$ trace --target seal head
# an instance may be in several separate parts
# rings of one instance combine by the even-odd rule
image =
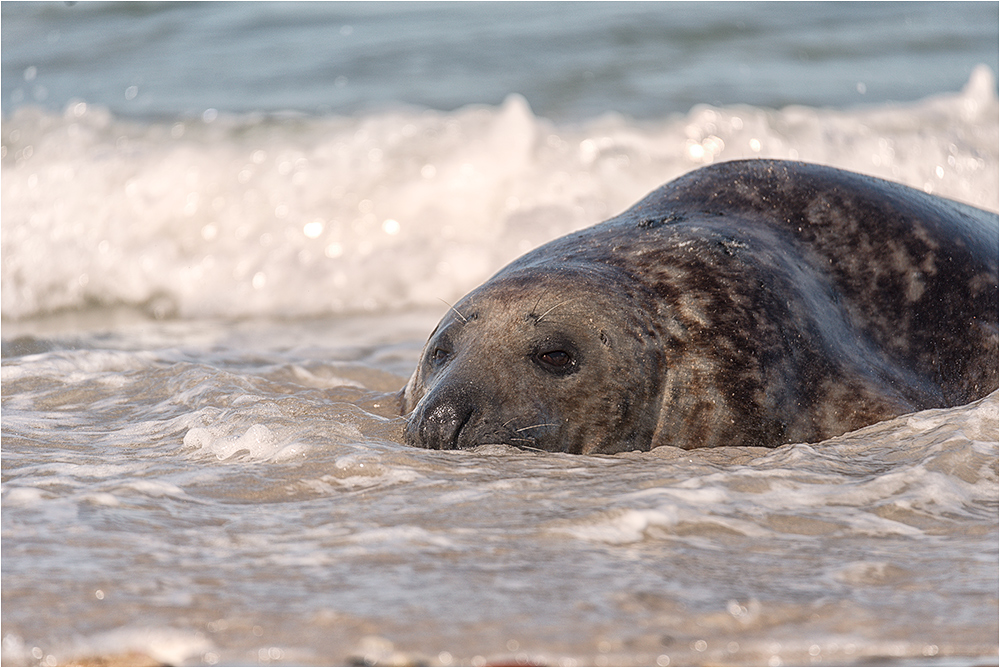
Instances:
[[[579,267],[564,265],[556,269],[526,267],[488,283],[461,300],[441,322],[426,345],[420,365],[403,392],[403,412],[412,412],[406,432],[407,442],[423,447],[450,449],[497,443],[550,451],[605,452],[648,447],[656,427],[665,356],[656,328],[648,317],[651,299],[611,266]],[[633,371],[638,365],[649,372],[637,376]]]

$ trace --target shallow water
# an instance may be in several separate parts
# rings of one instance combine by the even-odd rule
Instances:
[[[388,19],[378,5],[260,5],[234,19],[244,5],[86,5],[76,14],[59,5],[4,5],[2,168],[2,664],[52,665],[80,660],[185,664],[855,664],[996,664],[998,652],[998,394],[961,407],[902,417],[819,444],[583,457],[484,447],[472,452],[431,452],[405,447],[392,399],[416,364],[422,343],[450,303],[529,248],[616,214],[665,181],[705,163],[750,156],[802,159],[868,173],[996,211],[1000,202],[994,5],[956,7],[861,5],[765,6],[753,16],[727,4],[707,31],[693,5],[647,16],[649,30],[612,31],[576,90],[551,85],[574,58],[573,35],[597,39],[602,23],[636,25],[609,5],[587,5],[554,41],[552,7],[531,4],[532,20],[496,23],[504,41],[448,43],[454,27],[434,4]],[[468,66],[376,76],[362,66],[373,53],[394,62],[383,41],[394,31],[413,41],[402,50]],[[323,21],[356,47],[330,41],[330,53],[354,56],[347,74],[324,70],[311,26]],[[221,62],[214,82],[195,66],[209,56],[272,53],[272,71],[239,72],[239,57]],[[526,51],[544,63],[497,82],[489,66]],[[765,60],[709,76],[722,54],[747,53],[758,47]],[[800,58],[800,40],[819,31],[832,49]],[[859,51],[858,22],[889,38]],[[965,65],[987,37],[987,66]],[[153,67],[162,52],[177,53],[177,68]],[[108,42],[131,25],[142,39]],[[275,26],[271,42],[259,40],[261,23]],[[659,40],[664,21],[677,29]]]
[[[972,405],[906,416],[822,443],[769,449],[725,448],[691,452],[669,448],[612,457],[541,454],[487,446],[472,452],[427,452],[397,444],[399,424],[386,405],[419,351],[415,344],[327,347],[319,342],[352,338],[339,321],[313,322],[291,347],[247,346],[234,326],[133,325],[119,336],[141,340],[218,337],[212,345],[130,349],[120,341],[105,349],[101,336],[79,336],[69,346],[44,338],[8,340],[3,369],[4,662],[45,662],[137,652],[168,663],[476,663],[514,661],[554,664],[847,664],[906,659],[942,663],[992,660],[997,648],[997,393]],[[256,323],[264,341],[275,341],[285,324]]]

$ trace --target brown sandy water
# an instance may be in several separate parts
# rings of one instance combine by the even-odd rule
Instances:
[[[768,449],[658,450],[607,457],[530,453],[493,446],[470,452],[426,452],[398,444],[399,422],[378,407],[415,361],[421,340],[391,335],[420,330],[434,313],[287,323],[132,323],[113,335],[67,334],[51,323],[37,336],[6,339],[3,366],[3,664],[149,659],[179,664],[475,664],[513,662],[558,665],[954,663],[995,661],[997,650],[997,394],[967,406],[906,416],[822,443]]]

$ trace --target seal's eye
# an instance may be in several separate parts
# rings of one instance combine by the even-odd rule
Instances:
[[[534,359],[539,366],[548,371],[560,374],[568,373],[574,370],[575,362],[573,355],[565,350],[556,349],[552,350],[542,350],[535,354]]]
[[[562,367],[570,364],[572,360],[570,355],[566,352],[561,350],[557,350],[553,351],[545,352],[539,354],[539,360],[549,365],[557,367]]]
[[[435,365],[439,365],[446,361],[450,355],[450,351],[441,347],[436,347],[430,354],[428,358],[431,363]]]

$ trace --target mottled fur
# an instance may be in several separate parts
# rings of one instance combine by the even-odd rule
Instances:
[[[983,396],[998,386],[998,216],[882,180],[816,165],[775,161],[738,161],[704,168],[668,183],[616,218],[554,241],[519,258],[457,304],[431,336],[417,370],[400,395],[401,411],[408,415],[407,442],[426,448],[462,448],[495,442],[554,451],[605,453],[670,445],[686,448],[726,445],[768,446],[820,440],[910,411],[963,404]]]

